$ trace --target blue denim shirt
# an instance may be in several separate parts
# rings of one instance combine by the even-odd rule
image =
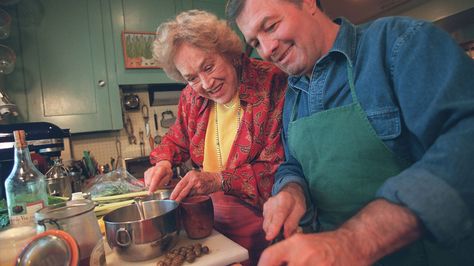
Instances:
[[[378,136],[393,152],[410,161],[412,165],[398,175],[390,178],[379,188],[374,198],[382,198],[409,208],[420,218],[428,232],[428,236],[443,244],[453,244],[471,234],[473,230],[474,198],[474,61],[467,56],[448,34],[427,22],[399,17],[379,19],[367,24],[356,26],[341,18],[335,21],[341,26],[334,45],[330,51],[315,63],[311,80],[304,76],[290,76],[283,116],[283,139],[287,160],[280,167],[276,175],[273,195],[289,182],[296,182],[302,185],[307,193],[307,188],[301,166],[289,152],[287,142],[288,123],[297,91],[302,91],[298,112],[298,118],[352,103],[347,78],[346,64],[348,59],[353,63],[354,70],[356,94]],[[310,207],[302,222],[307,222],[312,214],[312,208],[317,207],[317,202],[311,203],[307,196],[307,203]]]

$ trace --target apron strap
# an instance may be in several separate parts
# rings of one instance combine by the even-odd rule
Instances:
[[[349,85],[353,102],[359,102],[357,96],[355,92],[354,78],[353,73],[353,67],[350,59],[346,56],[347,62],[346,66]]]
[[[352,99],[354,103],[359,103],[357,96],[355,92],[355,87],[353,71],[353,67],[350,59],[346,56],[347,64],[346,64],[349,87],[351,92]],[[295,101],[292,108],[290,119],[290,121],[295,121],[297,118],[299,103],[301,96],[301,90],[297,89],[297,93]]]
[[[297,117],[299,104],[301,92],[298,88],[296,98],[293,105],[292,110],[292,112],[290,118],[290,122],[293,121],[295,121]]]

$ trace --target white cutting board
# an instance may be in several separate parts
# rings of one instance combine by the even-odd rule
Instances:
[[[201,243],[209,247],[210,251],[209,254],[199,257],[192,263],[185,262],[183,265],[196,266],[222,266],[240,262],[247,260],[249,258],[247,250],[215,230],[212,233],[209,237],[203,239],[195,240],[189,239],[183,229],[180,233],[176,247],[185,246],[194,243]],[[139,262],[129,262],[121,260],[110,248],[106,242],[104,242],[107,265],[134,266],[155,266],[162,257],[158,257],[150,260]]]

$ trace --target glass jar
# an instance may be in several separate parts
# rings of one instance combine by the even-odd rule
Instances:
[[[97,245],[103,245],[102,237],[99,225],[94,212],[95,204],[89,200],[75,200],[46,207],[35,213],[35,218],[38,232],[42,232],[51,229],[57,229],[67,231],[77,242],[79,247],[80,261],[79,266],[89,265],[91,253]],[[103,256],[103,261],[105,261],[105,253]]]

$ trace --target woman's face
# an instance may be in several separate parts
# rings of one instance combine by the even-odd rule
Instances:
[[[218,103],[223,104],[230,102],[237,91],[239,85],[235,68],[231,62],[218,53],[209,53],[201,49],[186,43],[182,43],[178,49],[174,59],[175,66],[190,86],[201,96],[212,100]]]

